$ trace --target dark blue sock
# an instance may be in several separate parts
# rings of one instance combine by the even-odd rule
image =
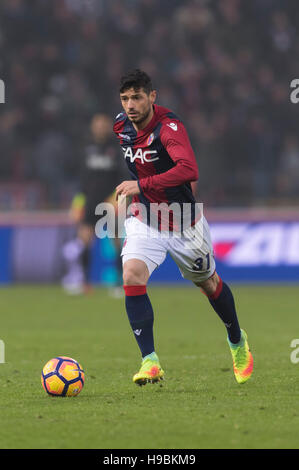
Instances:
[[[130,324],[143,357],[154,352],[154,345],[153,330],[154,316],[152,306],[149,298],[146,292],[146,286],[124,286],[124,288],[126,295],[125,299],[126,309]]]
[[[229,340],[233,343],[238,343],[241,338],[241,333],[236,311],[235,306],[233,295],[228,285],[220,279],[220,282],[217,289],[216,293],[212,296],[208,297],[210,303],[218,315],[224,323],[227,329],[228,335]]]

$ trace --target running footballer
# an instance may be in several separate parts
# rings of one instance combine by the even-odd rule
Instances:
[[[233,295],[229,287],[219,276],[216,271],[209,226],[203,214],[198,219],[195,208],[196,204],[190,184],[198,179],[198,170],[195,156],[184,125],[170,110],[155,104],[156,92],[153,88],[150,77],[144,72],[137,69],[122,77],[120,85],[120,99],[124,111],[115,118],[114,131],[120,143],[132,180],[124,181],[116,187],[116,196],[133,196],[133,202],[145,208],[146,216],[140,217],[140,211],[132,212],[125,222],[126,238],[122,251],[123,275],[126,311],[142,356],[141,369],[133,376],[133,382],[139,385],[157,382],[163,379],[164,373],[155,349],[153,329],[154,315],[151,303],[147,293],[147,283],[153,271],[162,264],[168,252],[177,265],[183,277],[191,281],[205,293],[209,302],[224,324],[227,330],[227,340],[232,356],[235,377],[238,383],[245,383],[250,377],[253,370],[253,358],[249,348],[246,332],[239,325]],[[156,210],[157,204],[163,204],[167,206],[177,203],[179,207],[190,207],[190,227],[181,229],[181,236],[171,236],[175,230],[178,222],[178,217],[168,217],[166,223],[163,214],[159,213],[155,227],[151,223],[151,213]],[[191,233],[197,235],[198,242],[190,248],[187,242]],[[169,231],[169,237],[162,236],[166,227]]]

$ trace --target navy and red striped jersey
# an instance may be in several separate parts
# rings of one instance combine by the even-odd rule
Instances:
[[[142,202],[147,208],[152,203],[164,203],[171,204],[175,202],[181,204],[185,203],[196,204],[190,182],[198,180],[198,169],[194,153],[184,126],[180,120],[168,109],[154,104],[154,116],[145,128],[137,132],[125,113],[117,114],[114,125],[114,131],[120,142],[129,171],[132,179],[137,180],[139,186],[140,194],[133,197],[133,202]]]

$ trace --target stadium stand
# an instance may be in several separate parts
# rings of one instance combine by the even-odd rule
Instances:
[[[298,9],[295,0],[253,0],[244,3],[239,0],[206,1],[152,0],[56,0],[48,1],[2,0],[0,6],[0,76],[6,83],[6,103],[0,108],[0,209],[5,210],[21,209],[17,192],[22,194],[22,209],[64,209],[68,206],[78,184],[81,152],[91,115],[99,110],[113,116],[119,111],[118,84],[120,75],[133,67],[143,68],[151,75],[159,93],[159,103],[173,109],[183,120],[189,131],[200,166],[200,198],[211,207],[222,207],[295,205],[299,199],[299,142],[297,129],[298,107],[290,102],[290,81],[299,76],[298,69]]]

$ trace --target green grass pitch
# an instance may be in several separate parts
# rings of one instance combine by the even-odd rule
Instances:
[[[298,448],[299,444],[299,364],[293,364],[290,359],[292,339],[299,337],[298,286],[233,286],[241,326],[247,331],[254,358],[254,375],[246,384],[238,385],[233,376],[231,356],[227,345],[225,328],[198,288],[148,287],[155,313],[156,349],[166,374],[163,386],[149,384],[141,388],[132,383],[132,377],[140,365],[140,356],[126,316],[123,299],[117,300],[109,297],[107,290],[103,288],[86,297],[68,297],[56,286],[19,286],[0,289],[0,337],[5,343],[5,363],[0,365],[0,448],[70,448],[129,449]],[[41,369],[49,359],[58,355],[72,356],[82,364],[86,373],[85,387],[79,396],[71,398],[49,397],[42,388],[40,378]]]

